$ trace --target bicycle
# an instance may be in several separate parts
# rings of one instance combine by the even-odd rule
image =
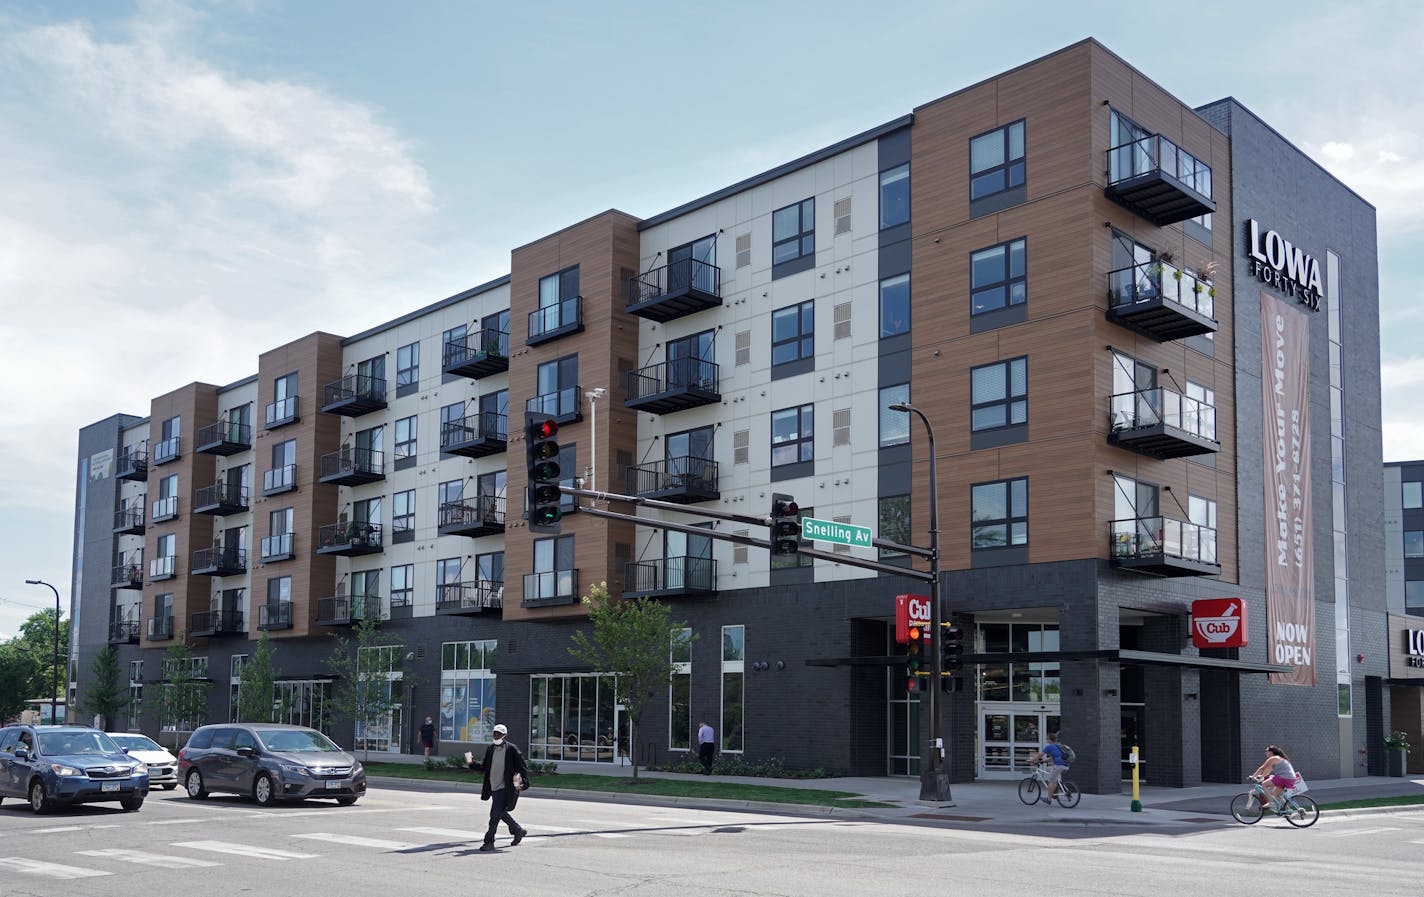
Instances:
[[[1233,797],[1230,807],[1231,814],[1240,823],[1249,825],[1258,822],[1267,811],[1282,817],[1293,826],[1304,828],[1312,825],[1319,819],[1319,807],[1314,799],[1305,795],[1291,795],[1283,792],[1279,806],[1273,804],[1260,780],[1250,779],[1252,788]]]
[[[1049,783],[1049,776],[1045,764],[1037,763],[1033,765],[1033,773],[1021,781],[1018,787],[1018,794],[1022,802],[1028,806],[1039,802],[1041,792],[1046,790]],[[1062,807],[1069,808],[1076,806],[1081,798],[1081,793],[1075,783],[1061,778],[1056,787],[1055,798]]]

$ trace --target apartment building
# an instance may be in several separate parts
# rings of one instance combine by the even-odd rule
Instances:
[[[1370,521],[1380,499],[1379,339],[1374,209],[1233,99],[1192,108],[1089,39],[914,109],[907,115],[646,220],[613,209],[511,251],[510,274],[348,338],[320,332],[259,355],[255,377],[224,386],[195,383],[151,400],[146,417],[117,415],[81,430],[75,597],[79,691],[93,650],[118,644],[136,696],[125,724],[147,730],[193,722],[155,720],[144,690],[162,686],[161,650],[184,637],[214,683],[209,718],[231,714],[236,672],[262,632],[275,642],[291,719],[322,723],[347,742],[359,733],[329,715],[331,635],[372,614],[409,649],[389,674],[401,704],[388,726],[358,734],[378,750],[402,750],[424,715],[437,716],[447,752],[483,741],[497,718],[541,761],[668,762],[692,748],[698,722],[713,723],[723,752],[858,775],[918,775],[930,730],[924,691],[910,691],[895,633],[895,595],[925,591],[917,579],[802,555],[780,556],[719,537],[766,535],[761,527],[695,516],[699,509],[765,516],[774,492],[794,495],[805,516],[871,527],[883,541],[929,544],[928,430],[893,404],[910,402],[934,426],[944,608],[970,634],[966,667],[943,695],[949,770],[956,781],[1016,777],[1049,730],[1075,745],[1083,789],[1115,793],[1135,745],[1148,782],[1179,786],[1241,779],[1265,742],[1283,742],[1316,775],[1357,775],[1383,768],[1375,737],[1387,724],[1383,538]],[[671,646],[675,675],[631,741],[614,685],[569,656],[570,634],[588,623],[579,597],[603,581],[614,594],[664,599],[687,630]],[[567,481],[684,505],[690,513],[641,510],[638,524],[582,513],[568,497],[559,534],[532,533],[524,521],[523,411],[555,414]],[[815,543],[844,557],[925,568],[905,553]],[[706,526],[707,536],[658,528],[659,519]]]
[[[1390,731],[1405,731],[1411,744],[1424,744],[1424,657],[1424,461],[1387,462],[1383,467],[1383,514],[1385,549],[1385,586],[1389,613],[1387,655],[1392,721]],[[1424,770],[1424,761],[1414,751],[1406,759],[1406,771],[1412,774]]]

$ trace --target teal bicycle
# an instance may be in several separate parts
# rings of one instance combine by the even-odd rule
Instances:
[[[1237,821],[1247,825],[1256,823],[1268,812],[1280,816],[1293,826],[1304,828],[1312,825],[1319,819],[1319,807],[1315,800],[1309,796],[1284,794],[1278,803],[1273,803],[1259,780],[1252,778],[1250,789],[1235,796],[1230,805],[1231,814]]]

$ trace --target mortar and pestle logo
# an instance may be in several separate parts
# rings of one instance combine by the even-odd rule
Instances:
[[[1208,643],[1218,644],[1230,641],[1240,628],[1241,620],[1239,614],[1240,606],[1239,601],[1233,601],[1220,616],[1210,617],[1193,617],[1193,623],[1199,636]]]

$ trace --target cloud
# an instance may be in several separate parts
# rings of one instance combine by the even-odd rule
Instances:
[[[1424,458],[1424,421],[1418,413],[1418,395],[1424,384],[1424,356],[1412,355],[1399,358],[1383,360],[1381,366],[1381,375],[1383,410],[1382,426],[1385,460],[1411,460]]]

